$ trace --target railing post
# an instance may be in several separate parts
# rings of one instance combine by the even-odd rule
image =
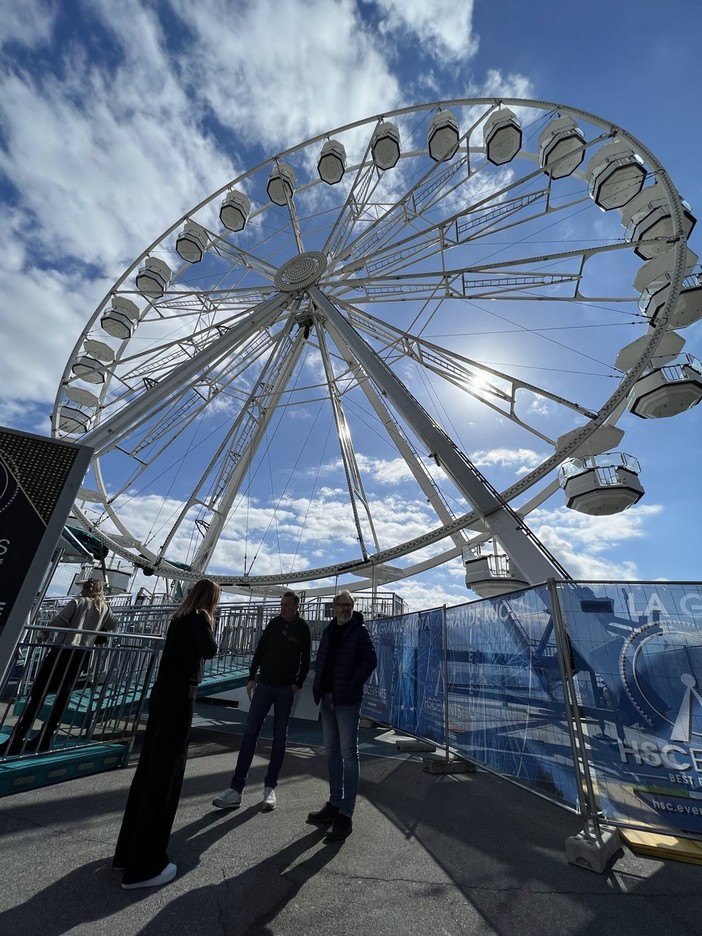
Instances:
[[[602,825],[596,803],[596,797],[589,763],[585,733],[580,716],[571,660],[571,645],[562,611],[556,580],[551,578],[546,582],[549,593],[565,709],[581,812],[585,817],[586,825],[582,832],[566,839],[566,855],[570,863],[601,873],[620,846],[620,838],[618,829]]]
[[[442,642],[443,646],[442,661],[442,672],[444,703],[444,725],[445,747],[445,757],[447,763],[450,759],[449,738],[449,696],[448,687],[449,683],[448,676],[448,651],[447,624],[446,605],[444,604],[442,608]]]

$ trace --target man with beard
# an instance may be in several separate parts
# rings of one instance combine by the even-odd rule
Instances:
[[[369,633],[363,622],[363,615],[354,609],[354,600],[349,592],[344,590],[335,595],[335,616],[323,632],[318,652],[313,691],[315,702],[320,705],[330,792],[328,801],[321,810],[308,814],[308,822],[329,828],[325,841],[341,841],[352,833],[352,818],[359,786],[360,772],[358,745],[358,732],[364,684],[377,665],[376,653]]]

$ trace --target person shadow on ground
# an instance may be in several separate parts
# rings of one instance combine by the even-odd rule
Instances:
[[[227,930],[230,923],[237,932],[246,932],[255,924],[257,933],[292,900],[307,881],[322,869],[338,852],[338,848],[322,845],[324,831],[316,828],[243,872],[220,882],[178,894],[139,931],[144,936],[160,936],[168,932],[182,932],[185,919],[198,920],[198,930],[202,935]],[[119,887],[120,876],[112,870],[110,858],[105,857],[77,868],[40,891],[22,904],[0,913],[0,932],[20,936],[62,936],[80,926],[119,917],[120,911],[155,893],[152,889],[125,891]],[[234,816],[223,816],[221,812],[208,813],[173,835],[173,856],[179,866],[177,881],[182,879],[198,864],[200,857],[215,841],[247,821],[258,809],[254,807]],[[314,849],[309,858],[298,864],[294,863],[310,849]]]
[[[182,931],[184,917],[199,920],[198,928],[202,936],[217,932],[234,932],[245,933],[249,936],[266,936],[272,932],[268,926],[297,895],[307,882],[324,868],[338,853],[338,849],[322,843],[324,831],[315,827],[312,831],[241,873],[218,883],[196,888],[178,896],[151,919],[139,932],[138,936],[161,936],[165,933]],[[296,864],[298,859],[311,849],[310,857]]]
[[[95,932],[101,931],[98,921],[104,921],[124,909],[126,892],[113,886],[116,875],[111,869],[109,860],[102,858],[79,867],[49,885],[21,904],[0,913],[0,932],[17,936],[61,936],[85,924],[96,923]]]

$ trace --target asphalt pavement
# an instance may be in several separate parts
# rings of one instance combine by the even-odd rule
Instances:
[[[413,936],[423,934],[526,936],[607,936],[690,936],[702,932],[702,866],[636,856],[623,846],[603,875],[567,863],[564,841],[583,827],[579,817],[485,772],[437,774],[427,772],[419,755],[398,753],[393,733],[370,727],[361,731],[361,786],[352,835],[343,843],[325,844],[323,832],[305,822],[308,812],[325,804],[327,789],[319,723],[294,719],[289,747],[277,792],[278,808],[267,814],[260,809],[269,740],[261,739],[240,810],[224,811],[211,807],[212,798],[228,786],[240,739],[242,714],[226,706],[200,703],[192,734],[188,767],[169,853],[179,870],[175,881],[159,889],[124,891],[110,862],[138,751],[129,767],[0,798],[0,933],[10,936],[165,936],[308,936]]]

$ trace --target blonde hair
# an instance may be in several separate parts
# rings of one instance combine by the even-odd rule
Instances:
[[[81,589],[81,597],[92,599],[100,611],[108,605],[104,598],[103,583],[100,579],[91,578],[84,582]]]
[[[210,625],[212,625],[216,609],[219,602],[221,592],[220,585],[209,579],[201,579],[195,584],[173,616],[174,619],[184,616],[194,611],[203,611],[208,618]]]

